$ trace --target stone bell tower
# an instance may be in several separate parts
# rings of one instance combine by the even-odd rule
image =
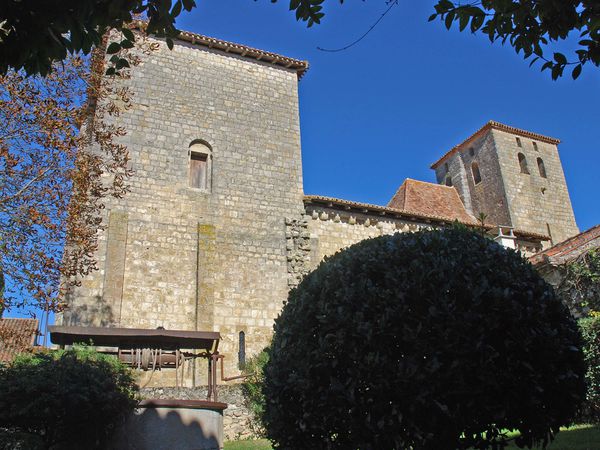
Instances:
[[[435,170],[438,183],[455,186],[467,209],[474,217],[484,212],[488,223],[512,227],[549,236],[553,245],[579,233],[576,223],[558,150],[560,140],[490,121],[467,139],[453,148],[430,167]]]

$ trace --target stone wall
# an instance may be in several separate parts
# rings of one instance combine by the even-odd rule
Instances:
[[[65,325],[90,325],[220,331],[222,338],[219,350],[227,356],[227,373],[237,372],[238,334],[243,331],[246,337],[246,353],[250,355],[261,350],[269,341],[273,323],[288,293],[288,267],[285,218],[299,219],[303,211],[297,75],[293,70],[178,41],[172,52],[160,40],[160,50],[143,59],[128,82],[135,94],[133,108],[118,119],[128,132],[122,142],[128,146],[134,175],[130,181],[131,191],[124,198],[109,201],[103,219],[107,228],[100,236],[100,245],[96,256],[100,270],[81,280],[81,286],[68,294],[69,309],[57,320]],[[189,146],[198,139],[209,147],[212,179],[203,190],[188,186]]]
[[[232,440],[249,439],[259,437],[257,430],[256,421],[251,412],[245,405],[244,398],[240,385],[224,385],[219,386],[218,397],[218,401],[229,404],[223,415],[224,436],[224,440]],[[140,394],[143,399],[170,399],[193,400],[206,400],[207,388],[205,386],[194,388],[142,388]]]
[[[307,205],[308,229],[310,233],[310,243],[311,249],[310,256],[307,260],[310,270],[314,269],[325,257],[330,256],[342,249],[366,239],[401,232],[407,232],[427,229],[438,228],[434,224],[422,222],[405,220],[371,213],[343,210],[321,205]]]

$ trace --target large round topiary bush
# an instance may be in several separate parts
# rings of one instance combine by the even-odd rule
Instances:
[[[279,449],[438,449],[488,448],[505,440],[502,430],[520,430],[519,446],[543,442],[570,420],[585,394],[583,358],[576,324],[551,289],[519,254],[468,230],[448,229],[388,236],[363,241],[327,259],[292,292],[277,321],[263,388],[266,399],[264,418],[268,436]]]

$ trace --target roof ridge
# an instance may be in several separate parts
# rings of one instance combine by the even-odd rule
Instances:
[[[457,152],[462,147],[470,142],[485,132],[491,129],[496,129],[513,134],[517,134],[524,137],[527,137],[556,145],[560,143],[560,139],[547,136],[515,127],[492,120],[488,120],[484,125],[460,143],[456,145],[444,154],[438,160],[431,164],[430,168],[435,169],[444,161],[453,154]]]

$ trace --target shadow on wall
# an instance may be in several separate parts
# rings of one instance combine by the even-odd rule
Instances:
[[[140,408],[122,428],[115,433],[114,441],[110,448],[116,450],[218,450],[222,449],[222,413],[218,411],[202,409],[177,409],[148,407],[150,408]]]
[[[74,304],[72,295],[69,293],[66,297],[67,308],[63,313],[63,326],[86,326],[109,327],[115,325],[112,308],[104,298],[98,295],[94,296],[93,301],[89,303],[81,304]]]

